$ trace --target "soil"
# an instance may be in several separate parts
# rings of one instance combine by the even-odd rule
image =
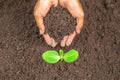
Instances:
[[[76,22],[75,17],[74,19],[70,13],[69,13],[67,9],[62,7],[58,4],[58,6],[54,8],[53,6],[51,9],[44,19],[44,23],[46,28],[46,33],[50,34],[55,40],[55,42],[56,40],[59,44],[65,35],[70,35],[75,30]]]
[[[120,25],[120,0],[81,0],[81,3],[83,7],[83,9],[85,13],[85,18],[84,25],[80,34],[76,36],[71,46],[63,48],[62,49],[66,52],[71,49],[77,49],[80,55],[78,60],[72,63],[59,62],[55,64],[49,64],[43,61],[41,57],[42,53],[47,50],[50,49],[58,51],[61,48],[59,44],[54,48],[51,47],[46,44],[43,38],[39,33],[33,14],[33,10],[36,2],[36,0],[0,0],[0,80],[120,80]],[[69,13],[66,9],[60,6],[56,6],[58,7],[51,9],[51,10],[46,17],[44,23],[46,26],[46,31],[57,40],[59,41],[65,35],[69,34],[75,29],[76,21]]]

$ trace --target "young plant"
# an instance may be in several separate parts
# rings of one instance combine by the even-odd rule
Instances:
[[[59,50],[59,55],[58,52],[53,50],[49,50],[43,53],[42,56],[43,60],[44,60],[49,63],[53,64],[58,62],[60,60],[64,60],[66,62],[75,62],[73,61],[77,60],[78,56],[79,56],[78,51],[71,49],[73,50],[71,50],[66,53],[63,52],[63,50]]]

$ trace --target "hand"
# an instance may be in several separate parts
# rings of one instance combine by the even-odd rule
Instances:
[[[72,15],[72,16],[76,18],[77,22],[76,30],[71,34],[66,36],[65,35],[62,41],[61,40],[61,45],[62,47],[67,46],[69,46],[72,42],[75,36],[76,36],[76,32],[78,35],[80,33],[83,26],[84,17],[84,13],[81,5],[79,1],[80,0],[59,0],[61,6],[62,6],[68,9],[68,10]]]
[[[52,37],[49,36],[49,34],[44,34],[45,32],[45,25],[44,27],[43,19],[49,11],[52,6],[56,7],[58,3],[58,0],[37,0],[37,2],[34,9],[34,14],[36,22],[40,32],[40,34],[42,34],[47,44],[53,46],[51,47],[55,47],[57,43],[55,41]]]

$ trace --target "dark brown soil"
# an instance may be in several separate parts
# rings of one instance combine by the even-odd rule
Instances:
[[[82,30],[80,35],[77,35],[74,41],[70,47],[66,47],[62,50],[67,51],[71,49],[75,49],[79,51],[80,56],[78,60],[76,62],[72,63],[58,62],[59,63],[53,65],[46,63],[42,60],[41,56],[43,52],[49,49],[57,50],[57,52],[60,48],[59,44],[56,48],[52,48],[46,44],[42,36],[39,35],[39,32],[34,19],[33,12],[34,7],[35,3],[35,0],[0,0],[0,80],[119,80],[120,78],[120,0],[81,0],[82,5],[85,13],[85,19],[84,26]],[[45,19],[46,31],[57,40],[62,39],[63,35],[70,34],[71,31],[75,29],[76,22],[67,11],[67,10],[59,6],[51,10],[50,13],[47,15]]]
[[[71,33],[75,30],[76,22],[76,21],[68,11],[67,9],[62,7],[59,5],[58,6],[54,8],[55,7],[51,8],[51,9],[49,13],[47,15],[44,20],[44,23],[46,28],[46,32],[50,34],[56,41],[60,43],[63,38],[65,35],[69,35]]]

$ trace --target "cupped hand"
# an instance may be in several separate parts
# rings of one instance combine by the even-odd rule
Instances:
[[[69,35],[64,36],[63,40],[61,41],[61,45],[62,47],[66,46],[70,46],[70,45],[74,39],[74,36],[75,38],[76,34],[79,34],[83,26],[84,17],[84,13],[81,5],[79,1],[80,0],[59,0],[59,1],[61,5],[62,6],[68,9],[68,10],[72,15],[72,16],[76,18],[77,22],[76,29],[74,32]],[[57,45],[57,41],[56,43],[55,40],[46,33],[45,35],[45,27],[43,21],[43,19],[46,15],[52,6],[56,7],[58,3],[58,0],[38,0],[35,6],[34,10],[34,14],[36,22],[40,32],[40,34],[42,34],[47,44],[53,46],[51,47],[55,47]]]
[[[70,46],[74,39],[77,33],[78,35],[80,33],[83,26],[84,17],[84,13],[80,2],[78,1],[80,0],[59,0],[61,6],[62,6],[68,9],[68,10],[74,18],[76,18],[77,21],[76,30],[72,33],[70,35],[64,36],[63,40],[61,41],[61,45],[62,47],[69,46]]]
[[[37,2],[34,9],[34,14],[36,22],[40,32],[40,34],[42,34],[47,44],[53,46],[51,47],[55,47],[57,43],[55,41],[52,37],[48,36],[50,35],[46,33],[45,35],[45,27],[43,21],[43,19],[47,14],[52,6],[56,7],[58,3],[58,0],[37,0]]]

